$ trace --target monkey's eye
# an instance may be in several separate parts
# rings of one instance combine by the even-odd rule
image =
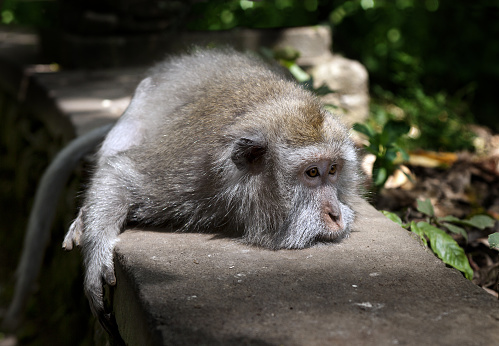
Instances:
[[[310,177],[315,177],[319,176],[319,172],[317,167],[313,167],[306,171],[306,174]]]
[[[329,172],[330,175],[334,175],[335,174],[337,170],[337,166],[335,164],[331,166]]]

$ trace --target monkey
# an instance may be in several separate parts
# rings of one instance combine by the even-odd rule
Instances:
[[[83,203],[63,242],[63,249],[71,250],[75,245],[81,247],[85,269],[84,290],[93,313],[108,332],[115,330],[109,312],[104,308],[103,287],[117,285],[113,261],[113,250],[119,240],[118,235],[130,224],[170,228],[177,231],[214,232],[222,234],[232,234],[249,245],[273,249],[299,249],[323,242],[338,241],[348,236],[355,215],[353,206],[359,193],[360,176],[356,149],[349,135],[349,130],[338,117],[326,110],[315,95],[301,86],[279,68],[253,55],[227,49],[196,49],[189,53],[169,58],[155,66],[139,84],[127,109],[107,135],[97,153],[94,171],[84,195]]]

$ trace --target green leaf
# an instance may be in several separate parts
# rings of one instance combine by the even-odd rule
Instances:
[[[431,217],[435,216],[434,215],[434,210],[430,200],[428,199],[427,199],[423,201],[421,200],[417,200],[417,210]]]
[[[488,238],[489,243],[490,247],[494,249],[499,250],[499,232],[495,232],[497,233],[490,234]]]
[[[301,56],[300,52],[292,47],[288,46],[284,47],[271,50],[272,53],[274,58],[278,60],[283,60],[287,62],[296,62],[296,60]]]
[[[422,242],[426,247],[427,245],[427,241],[424,233],[423,230],[420,229],[414,221],[411,221],[410,227],[411,231],[419,236]]]
[[[364,148],[372,154],[376,156],[377,156],[379,152],[378,153],[378,148],[373,146],[374,145],[369,145],[371,146],[367,146]]]
[[[449,223],[443,223],[443,227],[444,225],[450,232],[461,235],[466,239],[466,242],[468,239],[468,235],[466,231],[462,228]]]
[[[327,95],[330,94],[335,93],[337,92],[331,89],[324,83],[320,87],[316,88],[313,89],[313,91],[316,95],[321,96]]]
[[[475,215],[470,219],[466,220],[462,220],[461,223],[467,225],[474,227],[475,227],[482,230],[486,228],[493,227],[495,223],[494,219],[486,215]]]
[[[414,181],[411,175],[410,174],[406,172],[401,169],[400,168],[400,172],[402,172],[407,178],[410,182],[414,183]]]
[[[373,171],[373,182],[375,186],[383,186],[386,181],[388,177],[386,168],[382,167],[378,168],[380,169],[374,170]]]
[[[340,107],[336,105],[328,103],[326,104],[324,104],[325,109],[333,113],[337,110],[341,108]]]
[[[394,222],[403,227],[403,225],[402,221],[399,216],[394,213],[382,210],[380,211],[389,219]]]
[[[273,60],[275,59],[273,50],[265,47],[261,46],[259,50],[259,53],[264,57],[269,60]]]
[[[365,124],[357,123],[356,122],[353,126],[353,128],[354,130],[363,134],[364,134],[370,138],[374,136],[375,133],[373,129],[369,126]]]
[[[445,263],[459,270],[464,273],[467,279],[471,280],[473,277],[473,271],[470,266],[468,259],[464,251],[451,236],[442,230],[425,222],[418,222],[417,227],[427,236],[430,241],[432,251]]]
[[[383,147],[380,143],[381,139],[380,138],[380,134],[375,132],[374,132],[372,136],[369,139],[370,146],[376,149],[377,153],[381,151]]]
[[[441,217],[437,218],[437,221],[440,222],[453,222],[458,223],[462,221],[456,217],[455,217],[451,215],[447,215],[449,216]]]
[[[392,162],[397,158],[397,151],[399,150],[392,148],[390,148],[386,150],[386,152],[385,156],[387,161]]]
[[[298,82],[306,82],[310,80],[311,76],[295,63],[285,62],[285,65],[293,76]]]
[[[386,145],[396,142],[401,136],[409,132],[410,127],[407,123],[399,121],[389,120],[385,125],[382,132],[383,142]]]

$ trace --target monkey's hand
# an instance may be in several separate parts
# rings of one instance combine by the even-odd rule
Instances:
[[[114,272],[113,255],[114,244],[106,246],[102,244],[92,244],[97,246],[88,248],[88,244],[85,243],[84,249],[86,266],[84,285],[84,290],[88,300],[92,312],[102,325],[110,334],[119,336],[115,320],[110,311],[106,307],[104,303],[104,285],[116,286],[116,277]]]

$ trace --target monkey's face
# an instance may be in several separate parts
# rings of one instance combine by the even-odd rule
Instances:
[[[344,225],[335,190],[334,185],[337,179],[339,171],[338,162],[334,162],[326,159],[318,162],[315,162],[305,169],[305,170],[300,176],[303,185],[311,190],[311,192],[319,197],[319,210],[321,222],[326,226],[327,230],[325,236],[329,238],[336,238],[336,234],[344,228]]]
[[[283,182],[280,188],[283,192],[283,196],[288,202],[287,214],[276,236],[277,248],[301,248],[312,244],[317,241],[341,239],[347,235],[354,215],[352,209],[345,204],[345,193],[344,188],[348,175],[349,164],[340,152],[329,149],[323,150],[316,148],[295,149],[292,154],[287,155],[287,164],[282,164],[288,170],[281,181]],[[292,163],[299,162],[298,166]]]
[[[349,197],[356,195],[357,181],[357,159],[354,147],[348,136],[348,131],[335,120],[331,115],[322,113],[322,122],[311,123],[308,117],[295,116],[291,127],[285,127],[286,121],[279,122],[275,119],[288,119],[278,115],[274,116],[275,124],[282,125],[271,129],[246,129],[243,136],[237,136],[233,144],[230,159],[235,171],[235,178],[237,193],[230,193],[231,201],[238,199],[237,218],[240,222],[236,227],[244,230],[246,238],[249,242],[272,248],[303,248],[319,241],[340,239],[348,235],[350,225],[355,215],[349,205]],[[235,191],[233,187],[225,191]],[[235,184],[226,184],[229,188]]]

